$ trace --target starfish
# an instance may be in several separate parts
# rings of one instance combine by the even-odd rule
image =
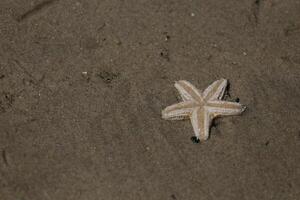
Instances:
[[[188,81],[182,80],[175,82],[175,86],[179,92],[183,101],[179,103],[169,106],[162,111],[162,118],[169,120],[178,120],[183,119],[190,118],[193,128],[195,135],[196,136],[191,138],[197,142],[207,140],[209,136],[210,127],[214,118],[222,116],[239,115],[247,108],[239,103],[226,101],[222,100],[228,83],[226,79],[221,79],[214,82],[205,89],[202,93],[189,82]]]

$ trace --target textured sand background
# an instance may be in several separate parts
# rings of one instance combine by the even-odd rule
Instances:
[[[184,200],[193,199],[249,199],[300,199],[300,34],[300,1],[294,0],[180,0],[55,0],[0,0],[0,200],[37,200],[156,199]],[[231,86],[227,100],[238,99],[249,108],[241,117],[218,118],[207,143],[193,144],[190,139],[193,133],[190,121],[163,121],[160,115],[162,108],[178,101],[179,96],[173,84],[176,80],[187,79],[201,89],[220,77],[229,79]]]

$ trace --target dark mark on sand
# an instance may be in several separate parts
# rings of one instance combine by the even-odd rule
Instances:
[[[43,9],[50,6],[55,2],[59,0],[47,0],[45,1],[40,3],[34,6],[34,7],[23,14],[15,19],[19,22],[20,22],[30,17],[31,17],[39,12]]]
[[[2,151],[2,158],[4,162],[5,165],[8,166],[9,166],[9,164],[7,158],[6,152],[4,148]]]
[[[4,96],[6,100],[10,106],[13,104],[14,100],[14,95],[7,92],[6,93],[5,91]]]
[[[102,30],[106,25],[106,23],[102,23],[104,24],[97,29],[98,32]]]
[[[206,58],[209,62],[213,56],[210,54],[207,56],[206,57]]]
[[[170,61],[169,53],[168,49],[165,48],[161,50],[163,51],[160,52],[160,56],[168,61]]]
[[[169,78],[165,75],[161,76],[161,78],[165,80],[165,79]]]
[[[265,146],[268,146],[270,142],[271,141],[267,141],[266,143],[265,141]]]
[[[12,107],[13,104],[15,100],[14,95],[9,93],[10,92],[3,92],[0,97],[0,113],[4,113],[5,112]]]
[[[169,32],[163,32],[163,33],[165,36],[165,41],[166,41],[170,40],[171,37],[170,36],[168,33]]]
[[[261,4],[261,0],[255,0],[252,7],[252,12],[254,17],[255,23],[258,23],[259,21],[259,13]]]
[[[106,84],[110,84],[113,80],[119,77],[120,75],[119,73],[115,73],[106,71],[103,71],[97,74],[97,76],[101,78]]]

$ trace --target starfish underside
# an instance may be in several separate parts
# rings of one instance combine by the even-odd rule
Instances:
[[[221,116],[238,115],[244,111],[246,107],[238,103],[225,101],[222,101],[227,85],[227,79],[221,79],[216,81],[206,88],[203,93],[202,93],[190,83],[188,81],[182,80],[175,83],[175,86],[179,92],[183,101],[179,103],[169,106],[162,111],[162,118],[170,120],[178,120],[188,118],[190,118],[194,131],[196,137],[201,140],[207,140],[209,136],[209,131],[213,118]]]

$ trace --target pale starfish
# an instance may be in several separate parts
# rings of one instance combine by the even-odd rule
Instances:
[[[183,102],[182,102],[169,106],[162,111],[162,118],[170,120],[177,120],[186,118],[190,118],[194,131],[196,137],[196,141],[203,140],[207,140],[209,136],[209,132],[212,121],[215,117],[221,116],[238,115],[244,111],[246,107],[239,103],[226,101],[222,101],[226,88],[228,83],[226,79],[221,79],[214,82],[204,90],[203,94],[188,81],[182,80],[175,82],[175,86],[179,92],[182,98]]]

